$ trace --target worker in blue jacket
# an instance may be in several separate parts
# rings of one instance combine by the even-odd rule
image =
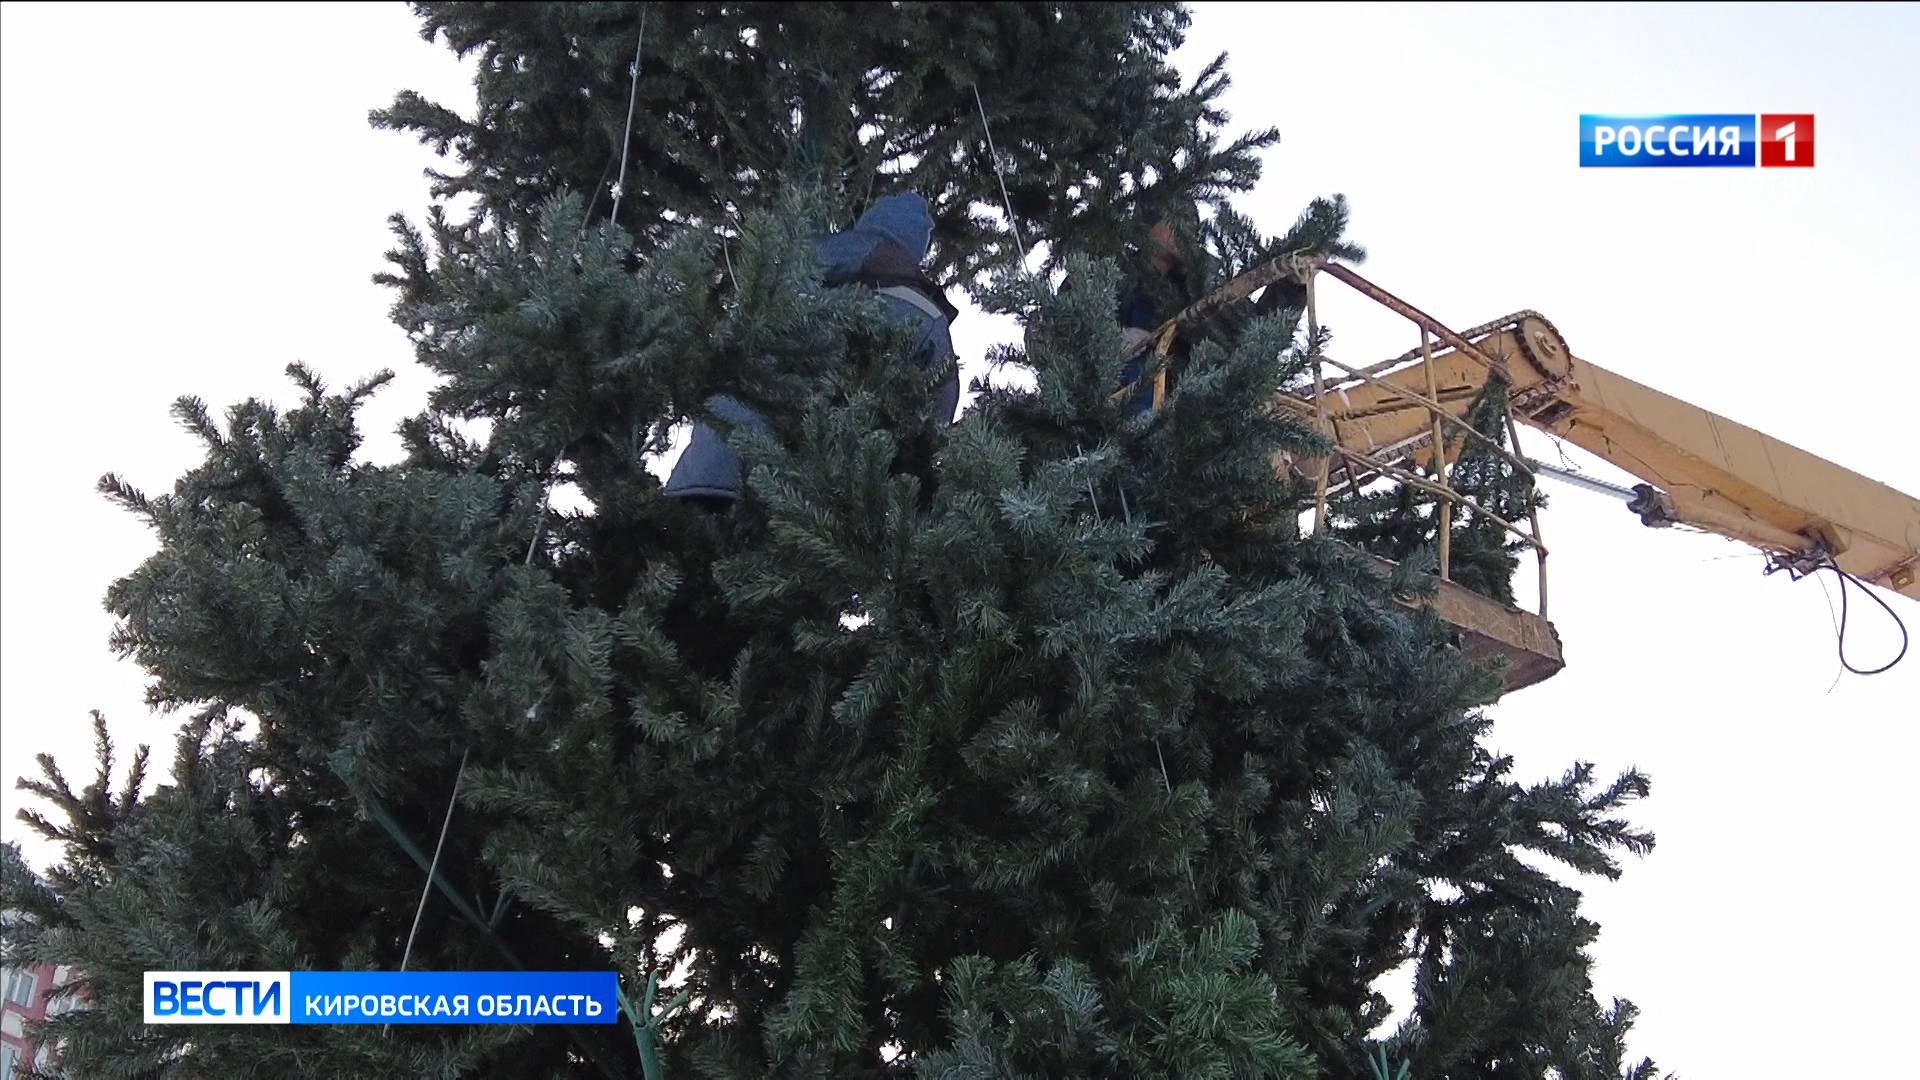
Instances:
[[[825,285],[832,287],[861,284],[875,289],[892,316],[915,329],[910,355],[924,370],[944,366],[955,356],[949,328],[959,312],[921,268],[929,249],[933,223],[925,200],[917,194],[905,193],[883,197],[866,210],[849,230],[825,236],[816,242],[814,255]],[[665,485],[666,494],[715,510],[729,509],[740,497],[742,488],[741,461],[717,428],[700,422]],[[759,412],[729,396],[721,395],[707,400],[709,413],[729,424],[745,424],[765,431],[766,422]],[[936,389],[932,412],[937,424],[951,424],[958,401],[959,389],[957,374]]]

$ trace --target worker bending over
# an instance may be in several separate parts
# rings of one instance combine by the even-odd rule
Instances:
[[[910,356],[924,370],[944,366],[955,356],[949,328],[959,312],[921,268],[930,247],[932,222],[925,200],[915,193],[886,196],[869,207],[849,230],[819,238],[813,254],[826,286],[867,285],[879,294],[892,317],[908,324],[914,332]],[[699,422],[665,486],[666,494],[718,512],[731,508],[740,499],[742,480],[740,460],[719,429]],[[707,411],[725,423],[766,430],[766,421],[757,411],[728,395],[718,395],[706,401]],[[937,424],[951,424],[958,401],[959,388],[957,374],[936,389],[932,412]]]

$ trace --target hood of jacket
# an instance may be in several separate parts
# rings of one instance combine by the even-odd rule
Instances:
[[[868,208],[849,230],[824,237],[818,243],[816,253],[821,269],[829,280],[849,280],[857,276],[870,255],[884,242],[894,246],[907,264],[916,267],[925,259],[930,245],[932,222],[925,200],[917,194],[903,193],[884,197]]]
[[[925,200],[918,194],[902,193],[884,197],[876,202],[862,214],[853,227],[852,232],[878,234],[899,245],[917,264],[925,259],[930,245],[932,222]]]

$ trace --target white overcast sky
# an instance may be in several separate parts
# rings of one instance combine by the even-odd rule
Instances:
[[[1259,192],[1242,203],[1270,230],[1282,229],[1311,195],[1346,192],[1372,279],[1457,326],[1528,306],[1550,316],[1580,355],[1911,492],[1920,492],[1913,397],[1920,181],[1920,6],[1367,7],[1200,5],[1183,65],[1230,50],[1235,122],[1282,129]],[[51,854],[12,820],[35,752],[53,751],[76,781],[88,775],[88,708],[105,710],[121,742],[169,750],[175,721],[144,710],[139,670],[111,659],[103,591],[153,549],[142,527],[93,493],[107,470],[162,491],[199,456],[166,409],[183,392],[221,408],[253,394],[292,399],[281,368],[301,359],[338,385],[387,366],[401,376],[367,413],[370,457],[395,453],[394,422],[419,407],[428,384],[374,284],[389,211],[421,214],[428,152],[363,120],[402,86],[465,109],[472,97],[463,66],[420,39],[403,5],[98,5],[6,5],[0,35],[0,560],[0,769],[5,831],[42,863]],[[1655,794],[1634,815],[1660,837],[1656,853],[1588,891],[1600,993],[1631,996],[1644,1010],[1633,1046],[1692,1078],[1869,1073],[1918,1008],[1913,852],[1920,655],[1878,679],[1839,678],[1829,609],[1818,584],[1761,577],[1760,560],[1727,541],[1643,529],[1617,502],[1558,488],[1546,520],[1554,616],[1570,667],[1499,705],[1494,743],[1536,777],[1579,759],[1651,772]],[[1814,112],[1819,164],[1812,170],[1578,170],[1578,113]],[[1327,318],[1349,363],[1411,346],[1407,324],[1367,309],[1327,283]],[[1854,598],[1856,662],[1879,662],[1896,643],[1881,611]],[[962,356],[975,361],[1007,325],[975,318],[959,327]],[[1920,630],[1920,606],[1896,597],[1895,608]]]

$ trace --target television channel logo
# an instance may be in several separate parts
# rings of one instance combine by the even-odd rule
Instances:
[[[613,1024],[620,1012],[618,977],[614,971],[460,971],[456,972],[166,971],[144,973],[143,1019],[146,1024]]]
[[[144,1023],[154,1024],[288,1024],[292,999],[290,972],[218,971],[144,972]]]
[[[1580,114],[1580,168],[1691,168],[1713,167],[1811,168],[1815,163],[1814,114],[1675,114],[1648,116]]]

